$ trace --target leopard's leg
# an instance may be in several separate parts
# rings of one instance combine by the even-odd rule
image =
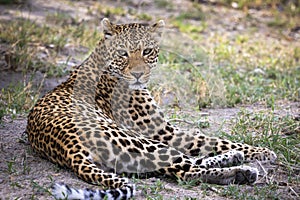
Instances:
[[[227,139],[222,139],[217,137],[213,137],[207,136],[203,134],[196,130],[193,132],[184,132],[175,127],[170,126],[172,125],[167,124],[165,128],[160,131],[156,134],[152,135],[153,138],[159,138],[159,140],[165,143],[178,149],[188,155],[196,156],[200,155],[205,156],[210,156],[219,155],[227,152],[231,150],[235,150],[243,153],[246,162],[252,162],[256,160],[263,161],[275,161],[277,157],[275,153],[267,148],[261,147],[257,147],[246,144],[234,142]]]
[[[261,147],[257,147],[246,144],[241,143],[233,142],[229,140],[216,137],[210,137],[203,134],[199,133],[199,131],[195,131],[194,133],[185,133],[182,139],[185,146],[180,145],[178,148],[182,149],[182,151],[189,155],[197,156],[198,155],[205,155],[210,156],[219,155],[227,152],[231,150],[235,150],[244,153],[244,160],[247,162],[252,162],[256,160],[267,162],[271,161],[271,162],[275,161],[277,157],[275,153],[267,148]],[[173,134],[173,139],[175,140],[180,138],[180,135],[183,135],[183,133],[175,134],[177,133]]]
[[[198,179],[203,182],[222,184],[235,183],[242,184],[247,183],[251,183],[257,179],[257,171],[255,168],[245,167],[241,167],[217,168],[239,163],[239,160],[243,158],[242,153],[233,151],[220,156],[215,157],[215,159],[203,157],[198,158],[189,156],[174,148],[162,143],[145,137],[141,135],[134,134],[130,131],[126,129],[118,127],[116,124],[104,124],[100,123],[100,128],[96,130],[83,140],[82,141],[90,150],[93,160],[100,162],[109,168],[114,170],[118,173],[137,174],[163,174],[179,178],[183,180]],[[88,121],[85,127],[89,127]]]
[[[259,173],[257,169],[249,166],[239,166],[227,167],[223,168],[217,167],[209,168],[209,165],[206,165],[206,167],[197,164],[201,160],[193,160],[197,162],[190,161],[193,159],[179,158],[180,162],[177,160],[173,160],[173,163],[169,166],[159,168],[159,172],[171,176],[175,176],[179,179],[186,181],[196,181],[196,183],[208,183],[224,185],[231,184],[243,184],[254,183],[257,179]],[[205,162],[203,159],[201,163]]]
[[[204,157],[200,165],[200,167],[209,168],[221,168],[235,166],[241,165],[244,161],[244,156],[243,152],[234,150],[231,150],[227,152],[226,153],[210,157]]]
[[[235,167],[221,168],[214,168],[204,169],[200,168],[191,170],[191,172],[188,172],[184,173],[183,181],[184,180],[188,181],[192,180],[196,180],[199,179],[199,182],[204,182],[208,183],[224,185],[233,184],[249,184],[253,183],[257,180],[258,176],[259,173],[257,169],[252,167],[246,166],[233,166]]]
[[[115,124],[106,122],[100,122],[91,118],[85,119],[82,118],[76,128],[79,140],[74,138],[69,143],[74,144],[74,149],[69,149],[69,152],[80,149],[80,151],[66,157],[71,157],[73,170],[84,180],[94,183],[100,183],[106,185],[110,185],[114,182],[114,187],[122,187],[122,185],[127,184],[127,179],[117,177],[113,174],[107,174],[93,163],[99,163],[109,169],[113,169],[117,173],[155,173],[165,174],[174,177],[174,175],[183,180],[188,180],[188,177],[193,176],[205,182],[212,182],[215,178],[219,179],[213,183],[218,183],[222,184],[229,183],[247,183],[246,179],[251,179],[252,174],[246,174],[245,179],[238,178],[240,173],[245,171],[243,167],[239,168],[216,168],[210,169],[210,167],[222,167],[237,163],[242,158],[242,154],[233,151],[221,156],[217,156],[215,159],[203,157],[198,158],[189,156],[176,149],[158,141],[147,138],[142,135],[134,134],[129,129],[122,128]],[[93,126],[96,124],[100,125],[97,127]],[[91,131],[83,131],[87,129]]]
[[[204,152],[210,156],[217,154],[220,154],[226,152],[230,150],[235,150],[240,151],[244,153],[245,161],[248,162],[252,162],[256,160],[258,160],[264,162],[274,162],[277,158],[276,153],[271,150],[267,148],[263,147],[257,147],[242,143],[233,142],[229,140],[215,137],[207,137],[200,133],[196,136],[199,142],[200,140],[201,142],[201,138],[206,137],[206,139],[210,141],[209,146],[206,142],[204,146],[203,146],[199,148],[199,151],[203,151]],[[189,148],[192,149],[197,149],[195,143]]]
[[[234,166],[242,163],[244,158],[243,153],[238,151],[233,150],[226,153],[212,157],[191,158],[187,160],[182,159],[183,163],[178,163],[176,160],[173,165],[167,168],[167,171],[174,172],[173,168],[178,169],[185,169],[183,170],[176,171],[175,175],[182,180],[187,181],[195,180],[199,182],[203,182],[217,184],[225,185],[230,184],[243,184],[252,183],[256,181],[259,173],[257,169],[252,167],[246,166]]]
[[[135,195],[135,186],[129,183],[128,178],[121,177],[114,173],[110,173],[106,172],[100,168],[94,163],[89,151],[85,146],[81,144],[81,140],[77,137],[72,136],[72,139],[69,144],[69,148],[65,150],[66,154],[67,162],[67,166],[72,169],[77,176],[83,180],[89,183],[97,185],[101,185],[111,189],[99,189],[95,190],[85,189],[74,189],[64,184],[58,183],[54,184],[52,190],[52,194],[58,199],[65,199],[66,197],[69,199],[84,199],[87,197],[94,199],[103,199],[106,197],[116,199],[128,199]]]
[[[71,168],[79,178],[89,183],[100,185],[104,186],[111,189],[98,189],[94,190],[86,189],[74,189],[64,184],[57,183],[53,186],[52,191],[53,195],[57,198],[61,198],[64,199],[67,195],[69,199],[84,199],[88,197],[92,199],[105,199],[106,196],[109,199],[128,199],[135,195],[135,185],[129,183],[128,178],[120,177],[116,174],[106,172],[94,164],[91,159],[88,152],[83,150],[75,154],[70,155],[71,159]],[[81,148],[84,149],[84,147]]]
[[[127,178],[123,178],[113,173],[108,173],[103,170],[94,164],[90,152],[82,143],[80,138],[80,134],[75,132],[82,131],[76,125],[75,123],[72,123],[68,115],[59,115],[59,118],[53,118],[52,121],[45,122],[44,128],[40,128],[38,132],[30,132],[28,129],[29,140],[36,152],[41,153],[44,157],[49,159],[53,162],[65,167],[71,168],[79,178],[85,181],[93,184],[102,185],[112,189],[102,190],[79,190],[73,189],[63,184],[55,184],[52,189],[52,194],[58,199],[77,199],[83,199],[87,196],[96,199],[103,198],[106,196],[117,199],[117,198],[128,199],[134,195],[135,191],[135,186],[129,183]],[[62,129],[60,124],[64,124],[65,121],[69,124]],[[46,143],[39,143],[42,138]]]
[[[131,94],[124,97],[121,102],[117,102],[118,106],[117,112],[113,114],[115,118],[120,124],[131,128],[137,132],[142,134],[146,137],[159,141],[175,148],[183,152],[188,155],[196,156],[201,155],[206,155],[211,156],[225,153],[231,150],[241,151],[244,155],[246,161],[260,160],[261,161],[274,161],[277,157],[274,152],[266,148],[253,146],[245,144],[233,142],[232,141],[215,137],[210,137],[203,134],[196,130],[192,131],[183,131],[167,122],[164,118],[164,116],[147,90],[137,90],[131,92]]]
[[[109,188],[120,188],[128,185],[128,179],[119,177],[117,174],[113,173],[108,173],[101,169],[93,163],[91,158],[89,155],[88,151],[80,151],[80,152],[70,155],[71,161],[71,168],[79,178],[89,183],[97,185],[102,185]]]

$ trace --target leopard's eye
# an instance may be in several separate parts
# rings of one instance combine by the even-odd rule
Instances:
[[[147,48],[143,50],[143,56],[145,56],[149,55],[152,51],[152,49],[151,48]]]
[[[117,50],[118,55],[124,57],[128,57],[128,55],[127,51],[123,50]]]

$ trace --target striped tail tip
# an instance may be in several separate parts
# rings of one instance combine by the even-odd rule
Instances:
[[[113,200],[124,200],[129,199],[135,195],[135,185],[127,185],[121,188],[102,190],[80,189],[76,189],[72,188],[65,184],[61,183],[55,183],[52,187],[52,194],[56,199],[69,200],[100,200],[104,199]]]

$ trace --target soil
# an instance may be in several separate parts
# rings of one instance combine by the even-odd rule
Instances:
[[[49,190],[54,182],[63,182],[78,188],[86,187],[91,188],[92,186],[78,179],[73,173],[66,169],[62,169],[46,160],[43,159],[34,153],[27,142],[23,140],[23,133],[26,127],[26,116],[20,116],[12,120],[8,115],[0,126],[0,199],[53,199],[49,194]],[[72,3],[63,0],[55,1],[30,0],[21,5],[0,5],[0,19],[5,19],[12,20],[21,16],[30,18],[38,23],[44,23],[47,14],[59,11],[68,13],[72,16],[85,20],[90,20],[95,16],[88,14],[87,10],[89,6],[93,6],[94,1],[71,1]],[[203,35],[215,32],[227,34],[233,37],[238,33],[245,31],[249,26],[248,22],[244,21],[245,15],[242,11],[222,7],[207,5],[203,5],[203,10],[211,10],[211,15],[209,19],[207,31],[204,31]],[[163,179],[161,180],[163,187],[158,192],[163,199],[191,197],[197,199],[228,199],[221,196],[219,190],[212,185],[207,187],[204,192],[200,186],[188,188],[180,186],[175,182],[170,180]],[[101,1],[102,4],[114,7],[118,6],[125,7],[136,10],[141,13],[145,12],[149,15],[166,19],[170,16],[177,15],[188,7],[183,5],[190,5],[191,1],[172,1],[174,6],[172,9],[166,9],[152,5],[151,1],[146,0],[144,1],[133,0],[128,2],[120,1]],[[230,133],[231,123],[231,119],[236,118],[238,113],[242,108],[247,109],[252,111],[262,109],[268,109],[263,105],[252,105],[233,108],[219,109],[206,109],[202,111],[207,113],[210,127],[203,130],[207,133],[215,133],[220,129]],[[282,184],[277,192],[283,194],[280,196],[290,199],[299,195],[300,189],[286,185],[286,175],[280,165],[271,165],[264,168],[271,173],[267,176]],[[8,69],[1,69],[0,88],[3,88],[23,78],[23,74],[14,70]],[[277,108],[279,115],[285,116],[286,114],[295,115],[300,114],[300,104],[293,102],[278,102]],[[158,179],[153,178],[138,181],[137,186],[149,185],[149,189],[143,189],[139,190],[135,199],[146,199],[145,193],[150,193],[151,188],[156,188]],[[278,35],[267,28],[264,23],[257,23],[257,34],[262,34],[276,40]],[[47,79],[44,85],[43,92],[46,92],[63,81],[67,77]],[[263,15],[263,13],[256,10],[250,12],[256,12],[257,21],[268,20],[268,16]],[[133,21],[130,16],[122,16],[124,17],[112,19],[113,21],[122,22]],[[65,59],[69,56],[75,56],[75,62],[80,62],[79,57],[78,60],[71,49]],[[265,184],[267,180],[262,178],[255,184],[258,186]],[[252,186],[243,186],[245,192],[252,190]],[[286,36],[290,37],[287,30]]]

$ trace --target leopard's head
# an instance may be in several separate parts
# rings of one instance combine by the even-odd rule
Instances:
[[[159,43],[164,27],[164,22],[162,19],[156,23],[151,25],[136,23],[129,24],[115,25],[106,18],[102,20],[102,24],[104,35],[104,42],[108,57],[105,60],[107,69],[110,74],[126,81],[131,89],[140,89],[145,87],[150,78],[151,70],[157,65],[159,49],[158,43]]]

